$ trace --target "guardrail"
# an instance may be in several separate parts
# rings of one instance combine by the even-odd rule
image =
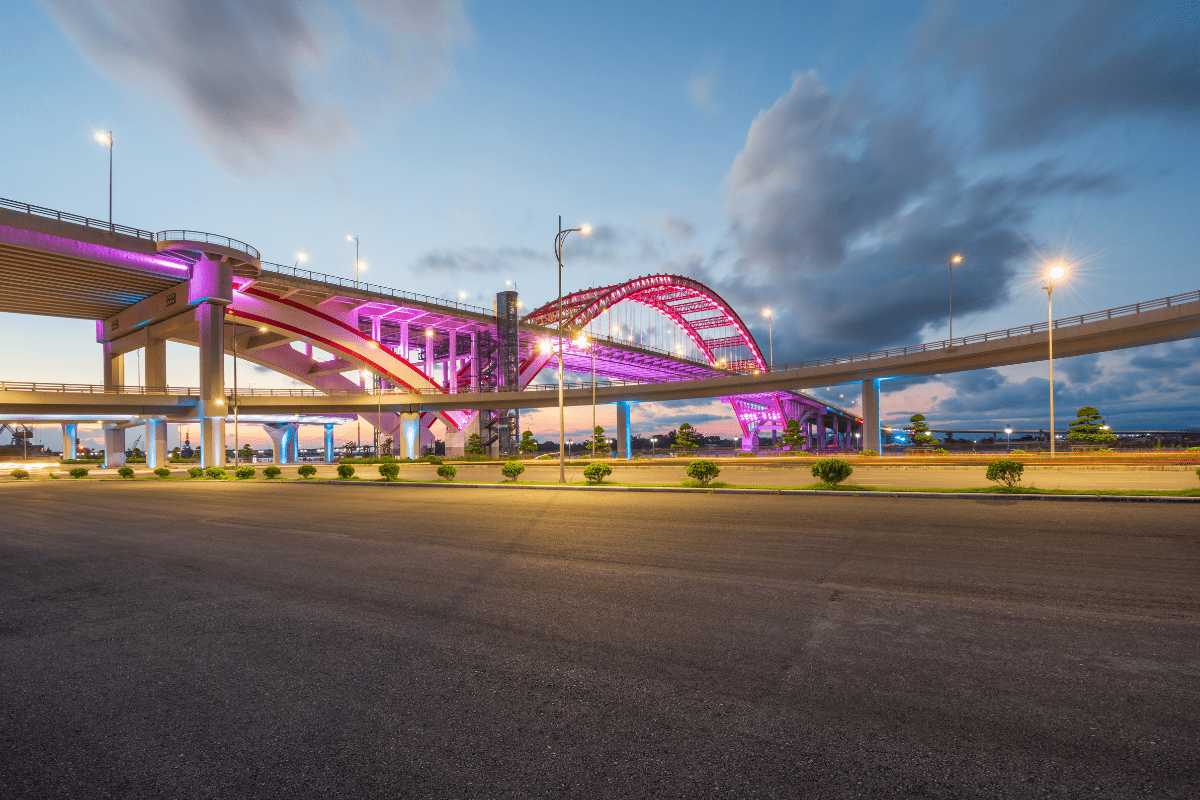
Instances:
[[[362,292],[404,300],[411,300],[490,316],[494,316],[494,310],[476,306],[455,300],[450,300],[364,282],[278,263],[263,261],[261,265],[276,268],[272,270],[284,277],[288,276],[331,284],[356,290]],[[267,279],[270,275],[261,275],[260,279]]]
[[[390,396],[468,394],[508,392],[512,389],[484,386],[473,392],[469,387],[459,386],[457,393],[435,387],[410,389],[388,388],[380,392],[368,387],[358,391],[341,390],[327,391],[310,388],[238,388],[237,397],[320,397],[345,396],[352,397],[380,395],[384,397]],[[135,395],[156,395],[199,396],[200,390],[195,387],[160,387],[127,385],[107,388],[102,385],[35,382],[0,381],[0,392],[9,391]],[[597,380],[595,387],[636,386],[663,382],[655,381]],[[520,392],[541,391],[557,391],[558,383],[544,384],[528,384]],[[591,381],[580,383],[564,383],[564,389],[591,389]],[[231,387],[226,387],[228,397],[235,397]]]
[[[29,214],[83,225],[90,228],[94,228],[113,233],[119,233],[154,242],[155,233],[127,226],[94,219],[79,215],[6,199],[0,197],[0,207],[6,208]]]
[[[260,254],[258,250],[247,243],[225,236],[189,230],[167,230],[154,233],[154,241],[158,242],[169,241],[188,241],[201,242],[223,246],[241,252],[247,253],[256,259],[260,259]]]

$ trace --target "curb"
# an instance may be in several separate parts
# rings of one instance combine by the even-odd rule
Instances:
[[[508,483],[490,484],[447,482],[415,482],[401,481],[393,482],[322,480],[312,480],[304,483],[314,484],[388,488],[395,487],[433,487],[475,489],[626,492],[756,495],[772,495],[906,498],[1031,500],[1089,502],[1157,502],[1200,503],[1200,497],[1105,495],[1053,495],[986,493],[902,492],[879,491],[875,492],[754,488],[713,488],[669,487],[528,485]],[[286,481],[291,484],[299,481]]]

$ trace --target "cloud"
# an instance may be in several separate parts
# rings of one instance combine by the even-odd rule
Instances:
[[[350,3],[305,3],[295,0],[45,0],[57,23],[88,59],[115,82],[151,103],[174,102],[223,163],[235,171],[267,158],[280,147],[301,145],[321,151],[350,137],[351,119],[367,119],[365,111],[426,95],[450,75],[452,54],[470,40],[471,32],[460,0],[355,0]]]
[[[688,99],[700,110],[710,114],[715,113],[718,109],[713,94],[720,68],[720,60],[718,56],[706,56],[698,69],[688,79],[686,89]]]
[[[512,275],[532,264],[546,261],[549,257],[547,253],[524,247],[502,247],[498,248],[468,248],[461,250],[439,250],[422,255],[409,265],[409,272],[418,277],[436,276],[449,274],[456,276],[466,273],[498,275]]]
[[[985,148],[994,151],[1026,148],[1110,119],[1159,120],[1200,118],[1200,8],[1195,2],[1161,3],[1130,3],[1123,0],[1077,0],[1073,2],[1027,2],[992,24],[979,24],[976,9],[963,6],[959,12],[933,16],[920,37],[917,61],[946,63],[948,73],[973,83],[981,113],[980,126]]]
[[[734,277],[714,277],[717,290],[733,301],[753,305],[764,296],[778,297],[775,328],[777,361],[844,354],[918,340],[925,326],[943,326],[948,306],[948,258],[962,252],[972,280],[957,284],[953,303],[959,314],[995,308],[1008,300],[1008,289],[1031,247],[1019,231],[1029,223],[1039,202],[1057,195],[1119,192],[1126,183],[1121,172],[1074,173],[1047,159],[1018,172],[969,179],[963,175],[968,148],[935,125],[919,104],[900,106],[875,100],[854,85],[838,96],[828,91],[814,72],[797,75],[787,93],[755,119],[727,177],[727,211],[740,253]]]

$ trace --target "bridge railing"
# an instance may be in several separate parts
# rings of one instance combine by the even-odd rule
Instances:
[[[21,202],[0,198],[0,207],[14,210],[32,215],[69,222],[113,233],[118,233],[152,241],[156,240],[153,232],[78,215]]]
[[[199,396],[201,389],[194,387],[161,387],[128,385],[107,388],[102,385],[87,384],[9,381],[0,381],[0,392],[7,391],[143,395]],[[432,387],[411,389],[389,388],[379,391],[365,386],[361,391],[339,390],[326,391],[310,388],[238,388],[236,397],[324,397],[339,396],[356,397],[380,395],[384,397],[414,395],[426,395],[437,396],[451,394],[449,390]],[[652,381],[597,380],[596,388],[643,385]],[[467,386],[459,386],[457,393],[464,394],[508,392],[512,390],[482,385],[475,393]],[[540,391],[557,391],[557,382],[548,384],[530,384],[519,390],[523,392]],[[563,389],[590,389],[593,385],[589,382],[565,383]],[[232,387],[226,386],[226,396],[235,397]]]
[[[359,291],[377,295],[383,295],[401,300],[406,299],[490,316],[494,315],[494,310],[473,305],[456,300],[451,300],[393,288],[300,268],[296,266],[263,261],[262,265],[281,275],[316,281],[354,289]],[[270,277],[264,274],[263,278]]]
[[[234,250],[252,255],[256,259],[261,258],[258,250],[245,242],[221,235],[189,230],[164,230],[153,235],[156,242],[171,241],[183,241],[200,242],[222,246]]]

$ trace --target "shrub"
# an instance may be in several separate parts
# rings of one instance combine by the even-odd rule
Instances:
[[[220,467],[209,467],[204,470],[204,475],[212,479],[219,480],[228,478],[228,475],[225,469]]]
[[[988,464],[986,475],[987,480],[1002,483],[1006,486],[1011,487],[1020,483],[1024,467],[1022,462],[1007,459],[1003,459]]]
[[[10,476],[15,479],[25,479],[29,478],[29,473],[27,470],[18,468],[19,469],[14,469],[10,472]]]
[[[389,463],[383,463],[378,466],[378,471],[385,481],[393,481],[398,475],[399,469],[399,465],[393,462]]]
[[[589,465],[583,470],[584,477],[591,483],[602,483],[604,478],[612,473],[612,467],[606,463],[598,462]]]
[[[1027,455],[1028,453],[1029,452],[1023,449],[1015,449],[1011,451],[1012,454],[1016,454]]]
[[[511,460],[503,464],[501,470],[502,474],[509,480],[516,481],[519,475],[525,471],[525,466],[517,460]]]
[[[297,471],[300,476],[305,479],[309,479],[316,474],[316,467],[310,464],[306,464],[299,466]]]
[[[278,466],[270,465],[272,466],[265,467],[263,471],[264,476],[269,479],[275,479],[281,474],[281,470]]]
[[[69,470],[68,473],[72,478],[85,478],[88,474],[88,469],[81,467],[76,467]]]
[[[192,467],[187,470],[189,477],[194,479],[202,477],[204,473],[203,469],[199,467]]]
[[[1200,446],[1193,446],[1187,448],[1187,452],[1200,452]]]
[[[439,465],[443,463],[444,459],[439,456],[430,454],[421,459],[431,464]]]
[[[339,463],[337,470],[338,477],[342,479],[348,479],[354,476],[355,470],[354,465]]]
[[[878,457],[879,455],[878,451],[873,450],[869,449],[864,449],[859,451],[859,455],[865,457]]]
[[[948,450],[944,448],[936,448],[934,451],[935,454],[948,454]]]
[[[853,471],[852,466],[846,460],[831,458],[817,461],[812,465],[811,474],[826,485],[835,486],[849,478]]]
[[[235,474],[237,479],[246,479],[253,478],[256,473],[256,469],[251,466],[246,465],[237,467]]]
[[[132,479],[134,476],[134,471],[131,467],[125,466],[121,466],[117,471],[118,476],[124,479]]]
[[[452,480],[456,477],[457,471],[453,465],[443,464],[437,468],[437,474],[442,478],[448,481]]]
[[[686,472],[687,477],[699,482],[704,485],[720,474],[720,467],[713,460],[702,459],[691,462],[688,466]]]
[[[153,473],[155,475],[159,478],[166,478],[170,476],[170,470],[165,467],[159,467],[154,470]]]

